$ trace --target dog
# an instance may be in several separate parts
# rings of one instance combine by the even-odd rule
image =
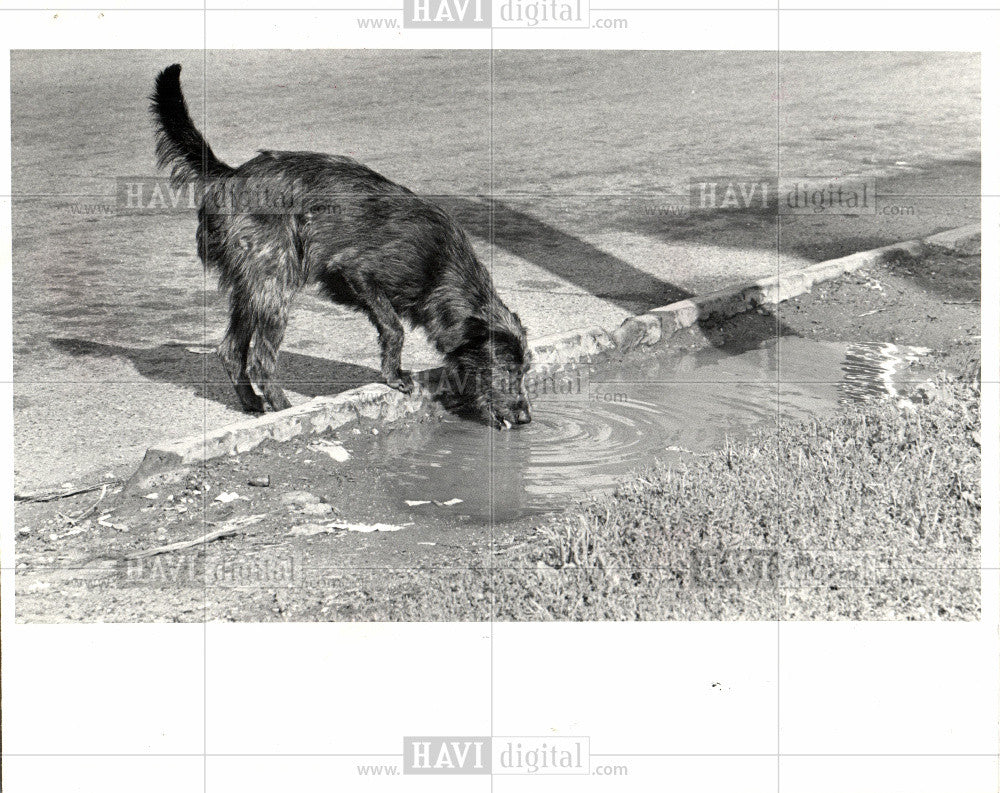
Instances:
[[[176,187],[193,180],[201,189],[197,236],[198,254],[205,266],[219,270],[220,287],[229,294],[229,325],[218,352],[245,412],[259,413],[291,407],[283,391],[273,380],[294,294],[314,282],[330,300],[363,312],[379,332],[382,377],[387,385],[408,394],[414,388],[411,376],[401,369],[403,321],[422,328],[444,358],[443,380],[459,402],[483,420],[501,428],[531,422],[531,411],[523,381],[531,365],[525,330],[518,316],[500,300],[488,271],[477,258],[465,233],[443,209],[348,157],[308,152],[263,151],[236,169],[219,160],[192,121],[180,85],[181,66],[174,63],[157,76],[150,106],[155,119],[157,165],[171,168],[170,182]]]

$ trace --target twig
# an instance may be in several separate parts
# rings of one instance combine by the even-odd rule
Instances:
[[[254,515],[227,522],[223,527],[195,539],[177,542],[133,553],[125,556],[126,559],[140,559],[184,549],[234,535],[238,533],[239,529],[243,526],[263,519],[264,515]]]
[[[81,521],[93,513],[104,498],[107,491],[107,484],[102,486],[100,497],[92,506],[75,516],[67,515],[62,512],[57,510],[56,514],[60,519],[74,527]]]
[[[64,491],[41,491],[33,493],[21,494],[15,493],[13,500],[23,502],[48,502],[95,491],[103,488],[117,486],[123,484],[123,480],[116,479],[105,482]]]
[[[968,301],[943,301],[943,304],[948,305],[973,305],[978,303],[980,301],[973,300]]]
[[[125,558],[130,559],[140,559],[184,549],[197,545],[204,544],[211,541],[231,536],[236,534],[238,530],[236,527],[228,526],[227,527],[211,532],[193,540],[181,541],[153,548],[127,555]]]
[[[97,508],[104,498],[108,489],[108,485],[106,484],[102,486],[100,495],[93,505],[79,514],[73,517],[73,521],[79,521],[84,519],[96,511]]]
[[[858,315],[859,318],[869,316],[884,310],[884,308],[877,308],[877,309],[863,313]]]

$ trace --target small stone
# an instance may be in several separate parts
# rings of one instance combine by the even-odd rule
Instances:
[[[281,496],[281,503],[286,505],[297,506],[320,503],[319,497],[306,491],[291,491]]]
[[[302,505],[300,510],[304,515],[315,516],[321,516],[329,514],[333,512],[332,506],[326,503],[318,502],[320,503],[310,503]]]
[[[267,476],[251,478],[248,482],[249,485],[255,487],[270,487],[270,479],[269,475]]]

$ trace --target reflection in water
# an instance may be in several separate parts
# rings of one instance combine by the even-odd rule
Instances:
[[[901,347],[891,343],[855,343],[848,346],[842,368],[842,379],[839,386],[843,401],[867,401],[887,398],[908,401],[906,382],[898,383],[898,373],[919,360],[930,351],[926,348],[916,347]]]
[[[382,433],[377,453],[394,485],[401,508],[406,500],[445,501],[461,497],[462,503],[448,509],[481,520],[506,520],[563,506],[571,500],[608,489],[627,472],[656,460],[670,461],[719,447],[727,435],[741,434],[752,426],[832,412],[843,402],[890,398],[905,399],[910,387],[900,373],[927,351],[888,344],[830,344],[788,336],[736,355],[715,347],[688,354],[669,352],[596,367],[582,366],[534,381],[533,423],[505,433],[450,416],[439,422]],[[413,509],[435,509],[434,504]]]

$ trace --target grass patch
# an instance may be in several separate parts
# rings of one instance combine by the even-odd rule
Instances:
[[[759,430],[745,440],[677,468],[655,467],[624,480],[613,493],[592,500],[543,524],[529,544],[496,555],[493,570],[419,570],[368,579],[326,613],[332,618],[484,620],[492,612],[497,620],[778,619],[978,619],[980,604],[980,397],[975,383],[941,377],[926,402],[913,409],[886,405],[854,407],[833,417]]]

